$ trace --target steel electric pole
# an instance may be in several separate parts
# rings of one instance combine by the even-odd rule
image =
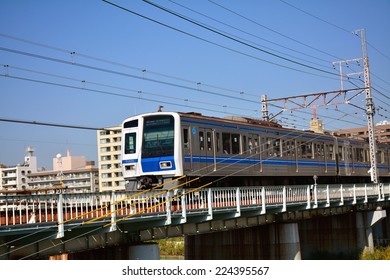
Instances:
[[[371,175],[371,179],[373,183],[378,183],[377,168],[376,142],[375,140],[374,123],[375,107],[372,99],[371,90],[370,76],[368,56],[367,52],[366,41],[366,35],[364,29],[360,29],[355,31],[360,33],[362,49],[363,60],[364,72],[365,92],[366,92],[365,96],[366,102],[366,112],[368,124],[369,150],[370,154],[371,170],[370,168]]]

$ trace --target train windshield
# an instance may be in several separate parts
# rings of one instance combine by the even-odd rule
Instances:
[[[173,116],[151,116],[144,119],[143,139],[142,152],[142,157],[144,158],[160,156],[172,156],[174,153],[174,120]]]

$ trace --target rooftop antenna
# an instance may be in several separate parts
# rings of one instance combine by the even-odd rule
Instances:
[[[161,105],[159,105],[158,108],[157,112],[162,112],[162,110],[163,106]]]

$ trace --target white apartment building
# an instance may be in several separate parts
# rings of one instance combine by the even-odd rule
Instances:
[[[106,191],[125,190],[125,182],[122,175],[121,162],[121,129],[120,125],[115,127],[111,127],[106,130],[101,130],[97,131],[98,153],[99,181],[99,191]]]
[[[94,166],[94,161],[88,161],[84,167],[77,169],[65,170],[60,173],[57,171],[43,171],[32,173],[28,175],[28,181],[29,189],[34,190],[39,190],[39,192],[45,192],[45,188],[51,191],[49,192],[54,192],[53,188],[61,186],[65,188],[62,192],[65,193],[76,193],[97,192],[99,188],[98,168]]]
[[[31,147],[27,147],[27,154],[24,159],[24,163],[12,167],[8,167],[0,164],[0,191],[19,191],[23,190],[28,189],[28,175],[34,172],[37,172],[37,158],[33,154],[35,150]]]

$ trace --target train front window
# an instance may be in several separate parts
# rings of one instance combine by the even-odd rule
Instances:
[[[134,154],[136,151],[136,134],[134,131],[133,133],[129,133],[125,134],[125,145],[124,150],[125,148],[125,154]]]
[[[173,116],[151,116],[149,117],[145,117],[144,122],[143,136],[142,155],[143,158],[159,156],[170,156],[174,154],[174,120]]]

